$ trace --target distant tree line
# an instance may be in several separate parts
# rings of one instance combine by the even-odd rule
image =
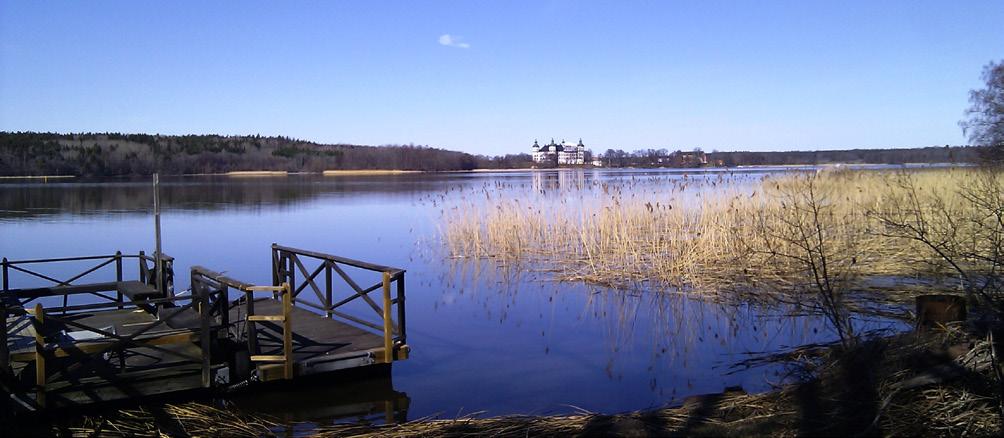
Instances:
[[[701,150],[671,152],[665,149],[643,149],[632,152],[610,149],[599,157],[604,167],[689,167],[712,166],[722,167],[772,165],[810,165],[842,163],[893,164],[918,163],[974,163],[980,161],[984,148],[967,146],[945,146],[921,147],[920,148],[882,149],[865,149],[806,151],[752,152],[746,151],[724,152],[714,151],[706,153]]]
[[[477,156],[478,164],[478,168],[487,169],[523,169],[533,167],[535,164],[531,155],[526,153],[521,153],[517,154],[510,154],[499,156],[487,156],[481,155]]]
[[[483,162],[489,163],[493,160],[465,153],[415,145],[365,146],[341,144],[327,145],[284,137],[196,135],[172,136],[140,134],[98,133],[68,134],[24,132],[0,132],[0,175],[70,175],[93,176],[146,175],[156,172],[173,174],[219,173],[233,171],[259,170],[302,171],[387,169],[433,171],[475,169]]]
[[[416,145],[367,146],[341,144],[322,144],[285,137],[197,135],[172,136],[141,134],[97,133],[66,134],[25,132],[0,132],[0,176],[46,175],[111,176],[128,175],[222,173],[231,171],[266,170],[317,172],[328,170],[364,170],[383,169],[435,171],[548,167],[532,161],[531,155],[524,153],[495,156],[485,156]],[[611,149],[595,157],[606,167],[677,167],[851,163],[897,164],[906,163],[966,163],[979,161],[982,148],[974,147],[944,146],[903,149],[862,149],[833,151],[737,152],[669,151],[665,149],[644,149],[631,152]],[[590,152],[586,162],[591,162],[593,157]]]

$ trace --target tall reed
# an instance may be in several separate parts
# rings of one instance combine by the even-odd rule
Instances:
[[[945,272],[945,262],[920,243],[883,232],[883,224],[873,213],[894,207],[907,188],[896,182],[903,174],[886,171],[835,171],[768,176],[754,182],[736,178],[675,179],[648,186],[634,181],[597,184],[580,189],[525,193],[485,188],[482,196],[472,197],[444,212],[443,239],[453,257],[495,258],[501,265],[514,263],[556,273],[557,278],[621,287],[649,281],[690,293],[723,298],[736,298],[737,292],[783,299],[787,292],[794,291],[812,275],[805,260],[821,256],[830,280],[846,288],[876,276],[911,276]],[[920,209],[938,208],[938,203],[949,203],[951,208],[966,209],[965,200],[951,195],[954,188],[971,184],[980,176],[977,170],[957,168],[909,171]]]

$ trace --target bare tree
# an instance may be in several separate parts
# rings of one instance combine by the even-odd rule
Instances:
[[[1004,61],[997,63],[991,62],[985,66],[982,75],[983,79],[986,83],[986,88],[970,91],[970,107],[966,111],[967,119],[960,122],[960,126],[968,137],[971,143],[987,147],[986,159],[990,163],[996,165],[1004,165]]]

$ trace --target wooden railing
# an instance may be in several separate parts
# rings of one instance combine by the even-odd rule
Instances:
[[[173,297],[173,258],[165,254],[161,258],[164,271],[161,284],[157,284],[156,265],[156,258],[141,251],[137,254],[124,254],[117,252],[112,255],[108,255],[22,260],[10,261],[6,257],[0,260],[0,284],[3,292],[18,290],[18,295],[25,300],[22,304],[27,304],[38,298],[49,296],[63,296],[63,306],[67,306],[69,295],[86,294],[122,305],[124,301],[122,293],[107,285],[116,282],[121,282],[127,279],[134,279],[151,286],[158,291],[161,298]],[[61,279],[39,272],[35,266],[56,263],[68,262],[90,262],[80,271],[66,279]],[[13,284],[12,272],[19,272],[30,278],[43,280],[43,286],[26,288]],[[123,264],[129,259],[136,259],[138,266],[135,276],[128,276]],[[112,280],[110,276],[113,270],[115,280],[97,284],[87,276],[93,274],[105,274],[107,280]],[[85,279],[89,284],[82,287],[73,287]],[[101,293],[115,291],[115,297]],[[104,285],[104,290],[94,290]]]
[[[49,395],[59,396],[59,391],[50,394],[47,388],[63,383],[65,388],[72,391],[81,379],[89,376],[98,377],[124,391],[129,392],[128,383],[121,377],[128,373],[164,369],[189,364],[198,364],[202,370],[202,387],[211,386],[211,357],[212,347],[221,332],[226,334],[228,309],[225,291],[194,287],[192,295],[174,297],[141,299],[126,303],[110,301],[73,306],[57,306],[46,308],[40,302],[27,310],[20,306],[2,306],[4,315],[25,316],[30,322],[34,339],[34,350],[2,351],[0,357],[4,369],[8,369],[11,361],[28,362],[34,361],[36,380],[33,390],[39,407],[45,407]],[[128,334],[118,334],[117,329],[80,322],[77,315],[97,311],[146,307],[159,308],[157,320],[138,323],[146,326]],[[130,365],[127,360],[129,356],[150,354],[134,351],[139,348],[154,350],[168,357],[181,359],[140,366]],[[198,355],[165,347],[171,344],[181,344],[199,341],[202,353]],[[18,332],[17,324],[22,324],[25,319],[4,319],[3,336]],[[89,332],[96,335],[93,339],[68,342],[63,337],[70,332]],[[4,298],[27,299],[36,298],[32,289],[25,296],[18,290],[3,291]],[[114,355],[118,359],[117,364],[109,359]],[[0,344],[8,346],[4,338]]]
[[[276,286],[260,286],[249,284],[199,266],[195,266],[191,268],[192,277],[191,281],[193,293],[200,290],[204,295],[206,290],[219,294],[220,299],[227,300],[231,287],[244,295],[236,304],[244,303],[244,329],[240,336],[246,340],[251,362],[281,362],[283,369],[283,377],[290,380],[293,376],[293,361],[292,316],[290,310],[293,303],[289,285],[283,284]],[[282,328],[282,355],[261,355],[255,322],[270,321],[278,322]],[[279,296],[282,303],[282,315],[256,315],[254,308],[254,296],[255,292],[270,292]],[[229,301],[207,303],[227,318],[219,322],[224,325],[229,325]]]
[[[394,359],[395,350],[406,343],[405,294],[405,270],[317,252],[272,244],[272,267],[273,285],[288,284],[291,290],[293,304],[316,309],[330,318],[336,318],[382,335],[384,340],[384,361],[388,363]],[[347,273],[346,266],[380,274],[380,280],[370,285],[362,286]],[[344,311],[343,306],[361,299],[373,313],[368,316],[352,315]],[[300,293],[310,290],[320,304],[300,298]],[[383,293],[379,301],[369,295],[378,289]]]

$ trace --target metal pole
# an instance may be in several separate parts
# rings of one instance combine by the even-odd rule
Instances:
[[[162,298],[166,297],[164,288],[163,279],[162,247],[161,234],[160,208],[159,185],[159,173],[154,173],[153,177],[154,195],[155,238],[155,243],[156,249],[155,256],[156,278],[156,287]]]

